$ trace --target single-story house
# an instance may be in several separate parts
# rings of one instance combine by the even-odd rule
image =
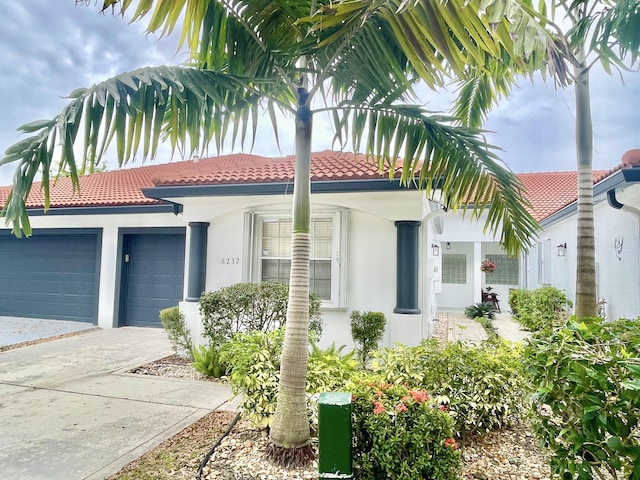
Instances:
[[[293,157],[269,158],[246,154],[233,154],[219,157],[144,166],[82,176],[80,195],[73,193],[69,178],[60,178],[52,189],[50,210],[44,214],[42,193],[36,184],[27,203],[34,234],[28,238],[13,238],[7,225],[0,226],[0,315],[87,321],[103,328],[159,325],[158,310],[179,304],[196,338],[201,330],[197,301],[201,293],[237,283],[265,280],[288,281]],[[569,262],[573,237],[564,236],[571,223],[570,205],[575,199],[575,172],[522,174],[534,215],[545,225],[538,248],[518,259],[506,256],[494,238],[483,233],[481,224],[444,210],[418,190],[403,187],[366,161],[364,155],[326,151],[312,154],[312,289],[321,297],[325,326],[322,344],[351,344],[349,314],[354,310],[382,311],[388,319],[384,345],[400,342],[414,344],[429,336],[438,311],[459,310],[480,300],[481,288],[492,287],[505,307],[509,288],[552,283],[571,292],[570,272],[562,265],[553,276],[552,267],[559,261]],[[603,193],[626,205],[630,203],[631,182],[623,177],[615,185],[611,179],[633,168],[622,166],[610,172],[594,172],[595,189],[609,188],[614,194]],[[635,222],[635,237],[631,238],[632,226],[624,224],[625,257],[638,258],[638,215],[603,204],[598,206],[598,223],[622,214]],[[553,242],[567,243],[567,256],[548,260]],[[482,273],[478,267],[484,258],[497,263],[495,273]],[[0,202],[4,202],[11,187],[1,187]],[[635,276],[630,285],[638,285],[638,267],[635,259]],[[537,265],[546,266],[541,277]]]

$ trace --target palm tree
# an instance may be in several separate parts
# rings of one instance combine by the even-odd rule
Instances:
[[[640,37],[637,32],[640,21],[640,0],[625,0],[614,2],[606,0],[583,0],[576,2],[556,0],[555,9],[564,13],[564,21],[570,25],[564,30],[553,22],[549,22],[558,38],[567,48],[571,61],[575,86],[575,135],[578,185],[577,208],[577,259],[575,313],[577,317],[592,317],[597,315],[597,304],[593,199],[593,129],[590,99],[590,73],[593,66],[599,63],[608,74],[612,67],[625,70],[637,63],[640,52]],[[628,65],[623,64],[625,59],[630,60]]]
[[[640,0],[611,1],[607,0],[582,0],[570,2],[566,0],[555,0],[552,4],[552,15],[564,14],[561,26],[553,22],[553,18],[544,20],[558,48],[549,51],[545,60],[557,86],[564,86],[573,83],[575,91],[575,137],[577,164],[577,259],[575,313],[577,317],[591,317],[597,315],[597,294],[596,290],[592,160],[593,156],[593,129],[590,102],[590,72],[594,65],[600,64],[609,75],[612,69],[628,70],[638,63],[640,52],[640,37],[637,32],[640,21]],[[480,126],[496,96],[508,94],[513,83],[513,69],[506,68],[512,59],[507,57],[503,63],[492,63],[490,69],[484,70],[468,67],[456,102],[455,115],[464,126]],[[489,10],[502,8],[500,1],[486,5]]]
[[[503,247],[512,254],[527,246],[538,226],[526,210],[518,178],[506,168],[478,130],[454,125],[452,118],[432,114],[415,103],[414,86],[421,82],[433,88],[442,86],[447,79],[463,75],[468,65],[481,69],[491,61],[507,56],[515,69],[527,68],[524,52],[531,63],[541,60],[546,49],[544,38],[528,41],[525,34],[512,36],[505,13],[489,18],[478,17],[479,0],[419,1],[395,0],[356,0],[337,2],[330,0],[139,0],[104,0],[103,10],[110,7],[122,14],[132,11],[132,21],[148,18],[148,31],[170,33],[181,23],[181,41],[191,50],[190,64],[174,67],[142,68],[71,93],[69,104],[53,119],[33,122],[18,128],[28,136],[6,150],[0,164],[18,162],[12,193],[2,210],[16,234],[31,233],[25,203],[36,174],[40,171],[47,206],[53,156],[59,156],[59,168],[69,170],[75,188],[79,188],[74,143],[82,144],[82,158],[95,165],[114,137],[119,164],[132,160],[140,150],[143,158],[155,157],[161,136],[186,155],[203,150],[211,142],[220,150],[225,140],[254,142],[259,109],[267,110],[278,142],[278,111],[295,118],[295,174],[293,206],[293,244],[290,297],[279,394],[271,429],[272,444],[296,453],[309,442],[309,432],[304,391],[307,364],[310,204],[310,156],[313,115],[326,112],[332,120],[337,141],[344,146],[349,138],[354,151],[363,151],[381,168],[399,169],[398,159],[402,154],[402,183],[417,184],[429,195],[440,189],[442,201],[449,209],[469,210],[473,219],[487,211],[485,227],[500,237]],[[513,25],[527,26],[530,19],[523,9],[511,8],[508,12]]]

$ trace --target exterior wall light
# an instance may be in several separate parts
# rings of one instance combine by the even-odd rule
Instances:
[[[431,246],[432,248],[432,253],[434,257],[435,257],[439,256],[440,252],[440,245],[434,243],[433,242]]]
[[[557,246],[557,256],[561,257],[565,257],[566,255],[567,245],[566,243],[562,243]]]

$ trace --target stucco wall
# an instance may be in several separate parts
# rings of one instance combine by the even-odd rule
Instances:
[[[340,209],[345,212],[346,250],[341,252],[340,261],[345,272],[345,301],[341,307],[323,310],[326,327],[321,346],[327,346],[334,342],[338,345],[352,346],[349,314],[354,310],[382,311],[387,317],[389,325],[382,344],[390,346],[398,340],[415,344],[430,333],[430,320],[434,314],[437,283],[433,277],[439,261],[430,254],[434,233],[431,221],[425,221],[420,229],[419,253],[415,261],[419,263],[419,315],[399,315],[393,313],[396,300],[396,256],[397,230],[393,222],[400,220],[423,220],[430,210],[425,205],[422,192],[405,190],[393,192],[364,192],[312,195],[314,209]],[[31,218],[33,228],[103,228],[100,278],[98,326],[105,328],[113,327],[117,304],[118,240],[119,228],[187,227],[187,259],[189,252],[189,222],[209,222],[205,290],[209,291],[250,279],[248,238],[246,217],[248,212],[272,211],[287,214],[291,207],[291,196],[282,195],[175,199],[184,205],[184,213],[177,216],[170,213],[108,215],[55,215],[35,216]],[[197,325],[198,310],[196,302],[181,302],[181,308],[189,317],[196,339],[201,331]],[[185,292],[189,270],[185,267]]]
[[[606,318],[613,319],[622,317],[637,318],[640,313],[640,295],[637,288],[640,283],[640,265],[638,259],[640,254],[639,219],[634,213],[614,209],[605,201],[599,201],[594,208],[595,228],[597,296],[605,298]],[[564,290],[572,301],[575,300],[576,266],[576,216],[571,216],[546,227],[539,237],[547,243],[547,260],[549,268],[548,284]],[[538,279],[537,251],[532,253],[530,264],[531,268],[528,280],[531,289],[540,286]],[[557,245],[567,243],[566,257],[557,256]],[[619,252],[615,246],[622,242],[622,248]]]

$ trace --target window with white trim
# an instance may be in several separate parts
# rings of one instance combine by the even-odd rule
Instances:
[[[311,246],[310,259],[310,291],[316,293],[320,298],[324,307],[333,308],[345,306],[344,282],[344,272],[340,265],[347,265],[342,260],[346,247],[346,214],[343,210],[323,213],[319,212],[313,216],[310,221]],[[291,264],[292,221],[290,216],[255,213],[252,243],[253,263],[252,281],[275,281],[289,283]]]

